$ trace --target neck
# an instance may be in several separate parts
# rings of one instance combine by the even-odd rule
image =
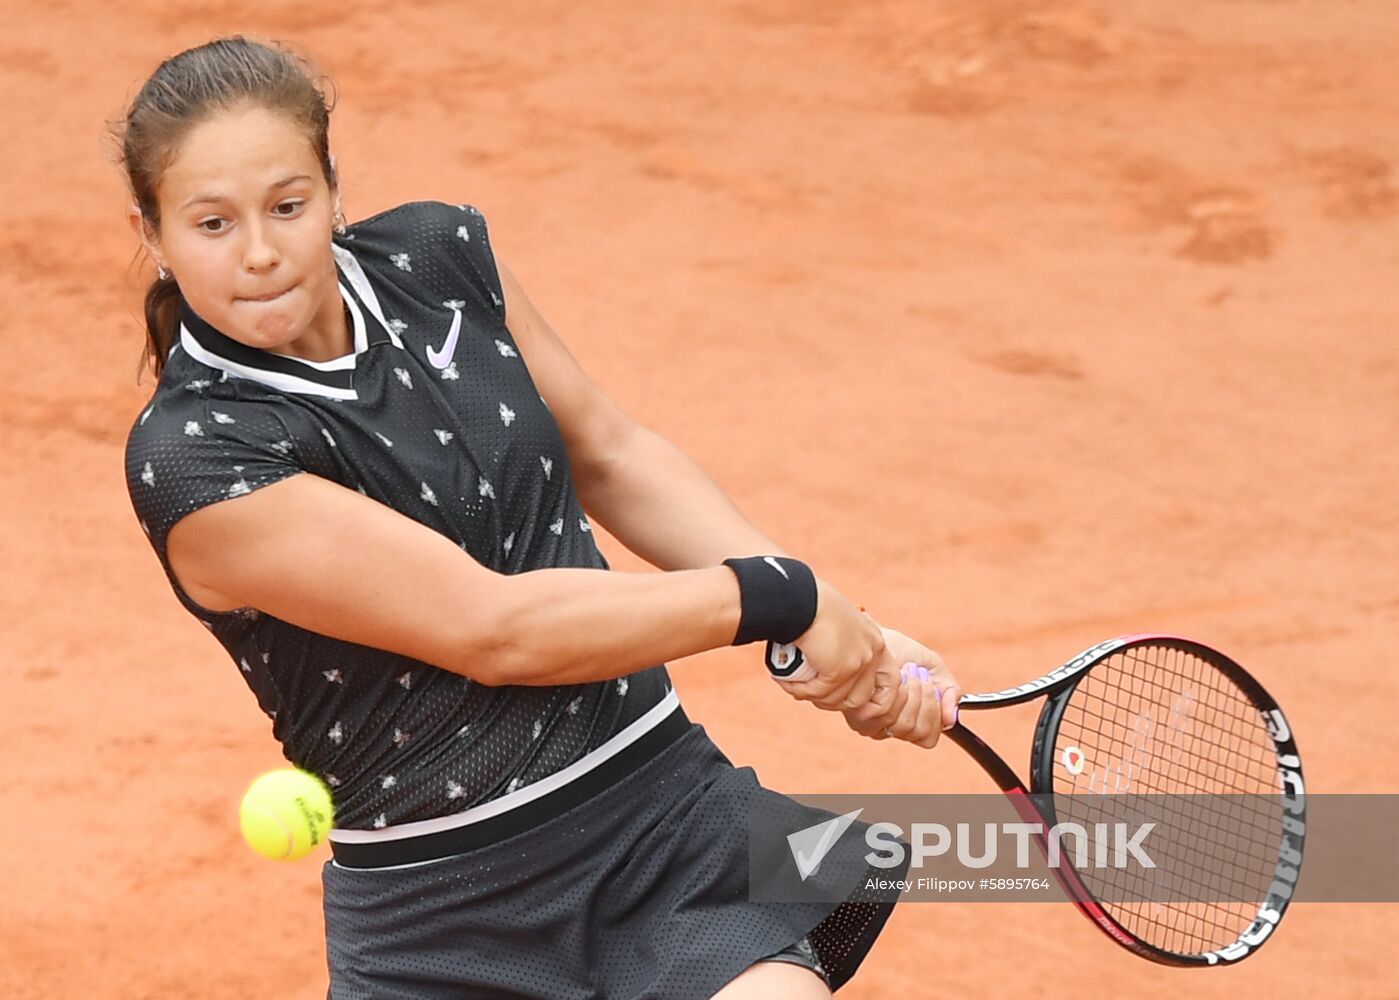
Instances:
[[[270,349],[269,352],[310,361],[322,362],[332,360],[354,352],[354,339],[347,305],[344,301],[337,284],[304,333],[291,343]]]
[[[347,306],[339,290],[339,275],[332,261],[330,287],[319,308],[305,331],[293,341],[276,348],[270,348],[268,352],[315,362],[329,361],[354,352],[354,339]]]

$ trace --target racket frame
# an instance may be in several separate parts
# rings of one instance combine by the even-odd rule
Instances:
[[[985,710],[1023,703],[1043,696],[1047,699],[1040,713],[1031,747],[1028,788],[1006,761],[960,720],[943,734],[970,755],[1005,793],[1021,819],[1043,826],[1035,838],[1043,855],[1048,856],[1047,832],[1055,825],[1053,802],[1053,744],[1063,712],[1075,687],[1091,669],[1122,650],[1145,645],[1164,645],[1195,655],[1214,666],[1240,688],[1260,714],[1276,751],[1285,811],[1276,876],[1256,918],[1235,942],[1210,952],[1189,955],[1162,949],[1139,939],[1103,908],[1065,858],[1050,870],[1073,904],[1113,941],[1142,958],[1170,966],[1203,967],[1237,962],[1254,953],[1281,920],[1299,873],[1305,833],[1305,791],[1295,739],[1281,709],[1264,688],[1235,661],[1219,651],[1194,640],[1166,633],[1140,633],[1110,639],[1087,649],[1036,680],[1002,691],[963,695],[959,709]]]

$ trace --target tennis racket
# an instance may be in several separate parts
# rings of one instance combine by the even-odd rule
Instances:
[[[1299,754],[1289,726],[1276,701],[1235,661],[1200,642],[1166,634],[1137,634],[1101,642],[1034,681],[1007,690],[962,696],[960,710],[994,709],[1045,697],[1031,745],[1028,787],[996,752],[959,721],[943,734],[969,753],[1005,792],[1023,820],[1050,830],[1059,822],[1088,825],[1103,816],[1104,796],[1131,796],[1138,801],[1174,803],[1174,840],[1155,877],[1170,882],[1172,902],[1142,901],[1125,881],[1141,875],[1114,868],[1076,868],[1066,855],[1050,869],[1072,903],[1112,940],[1140,957],[1177,967],[1232,964],[1254,953],[1273,934],[1293,894],[1301,864],[1305,833],[1305,796]],[[793,673],[803,665],[797,647],[768,643],[767,664],[775,674]],[[1049,841],[1043,832],[1035,839],[1048,857]]]

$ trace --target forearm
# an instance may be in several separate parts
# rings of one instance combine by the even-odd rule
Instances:
[[[660,569],[671,570],[714,566],[730,556],[788,554],[749,521],[720,487],[681,449],[644,426],[636,425],[623,447],[603,467],[575,470],[575,480],[582,503],[591,515],[630,550]]]
[[[650,666],[732,643],[740,620],[740,593],[734,572],[724,566],[674,573],[626,573],[581,569],[547,569],[501,578],[492,618],[489,645],[475,654],[489,666],[490,683],[534,685],[575,684],[621,677]],[[459,672],[480,677],[479,662],[458,665]]]

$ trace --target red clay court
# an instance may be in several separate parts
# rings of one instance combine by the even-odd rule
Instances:
[[[281,866],[258,859],[240,841],[235,809],[247,781],[282,758],[235,665],[174,599],[133,517],[121,473],[124,435],[152,388],[135,382],[146,271],[134,266],[121,177],[101,134],[160,58],[233,31],[292,42],[339,82],[332,138],[351,220],[416,197],[471,202],[484,210],[498,251],[592,376],[630,412],[693,454],[758,524],[878,617],[939,649],[972,691],[1019,684],[1101,638],[1132,631],[1176,631],[1222,647],[1255,673],[1288,710],[1312,792],[1392,792],[1399,755],[1389,739],[1399,687],[1391,646],[1399,626],[1399,175],[1399,8],[1387,0],[833,2],[828,0],[380,5],[75,1],[13,11],[0,49],[4,134],[0,285],[9,386],[0,402],[5,432],[0,728],[7,742],[0,989],[9,998],[314,998],[326,993],[318,861]],[[928,904],[901,906],[845,997],[1079,997],[1399,996],[1388,949],[1399,927],[1397,906],[1297,905],[1266,950],[1231,971],[1185,972],[1149,965],[1112,946],[1066,905]],[[784,792],[993,791],[961,751],[865,741],[767,682],[751,648],[674,664],[681,699],[729,755]],[[990,743],[1014,751],[1034,710],[976,719]],[[640,564],[603,537],[616,568]]]

